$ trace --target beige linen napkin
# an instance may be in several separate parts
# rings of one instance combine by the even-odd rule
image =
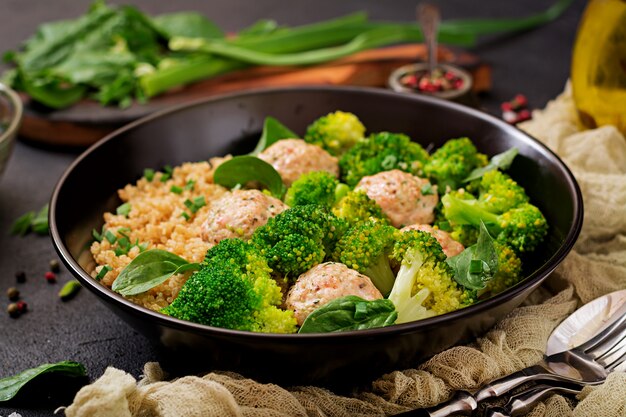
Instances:
[[[565,92],[543,110],[534,112],[532,120],[520,127],[542,141],[559,155],[573,171],[583,191],[585,210],[583,230],[575,248],[544,286],[532,294],[524,306],[517,308],[484,336],[470,345],[453,347],[410,369],[390,373],[373,382],[369,390],[350,397],[338,396],[322,388],[304,387],[285,389],[273,384],[261,384],[231,373],[211,373],[201,377],[189,376],[165,383],[160,367],[155,363],[146,364],[143,378],[137,383],[133,377],[120,370],[109,368],[100,379],[82,389],[65,412],[68,417],[126,416],[131,417],[226,416],[374,416],[390,415],[413,408],[434,405],[445,400],[457,389],[475,389],[492,379],[515,371],[537,362],[543,355],[547,339],[553,328],[578,306],[608,292],[626,288],[626,139],[612,126],[580,132],[569,87]],[[531,411],[531,416],[587,416],[626,417],[626,373],[613,373],[602,386],[584,389],[575,402],[555,395]]]

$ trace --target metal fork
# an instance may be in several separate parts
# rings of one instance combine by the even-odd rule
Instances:
[[[591,339],[575,348],[545,357],[537,364],[499,379],[488,384],[473,394],[463,391],[458,391],[452,399],[446,403],[429,409],[414,410],[397,415],[408,417],[444,417],[455,413],[463,415],[469,415],[477,408],[478,403],[486,399],[500,396],[521,385],[533,381],[554,381],[561,384],[598,384],[604,381],[613,368],[623,362],[626,354],[626,304],[616,312],[618,319],[613,322]]]
[[[540,384],[530,388],[511,397],[507,403],[502,407],[487,407],[484,413],[484,417],[514,417],[524,415],[531,411],[537,403],[556,393],[575,395],[581,392],[582,388],[587,385],[595,385],[605,381],[589,383],[582,383],[574,385],[554,385]],[[605,367],[609,372],[616,371],[626,371],[626,338],[624,338],[602,358],[596,361],[612,361]]]

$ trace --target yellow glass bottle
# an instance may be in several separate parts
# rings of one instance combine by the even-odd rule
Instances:
[[[582,124],[590,128],[611,123],[626,134],[626,0],[590,0],[580,23],[573,54],[571,75],[574,98]]]

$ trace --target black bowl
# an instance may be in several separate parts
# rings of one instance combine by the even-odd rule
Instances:
[[[452,103],[416,95],[405,95],[377,89],[315,87],[259,90],[196,102],[147,117],[118,130],[87,150],[65,171],[54,192],[50,207],[50,226],[54,244],[63,261],[80,282],[133,327],[171,352],[170,359],[188,358],[195,352],[197,370],[215,369],[234,370],[259,379],[279,382],[329,384],[362,380],[391,370],[416,365],[416,361],[483,332],[524,300],[557,266],[571,249],[581,229],[583,208],[580,191],[571,173],[559,158],[539,142],[520,131],[484,113]],[[520,152],[510,171],[544,213],[550,225],[549,236],[545,243],[526,263],[526,277],[521,283],[494,297],[462,310],[420,321],[378,329],[330,334],[286,335],[253,333],[209,327],[172,318],[136,305],[93,280],[83,267],[91,260],[86,247],[91,239],[91,230],[102,227],[102,214],[121,204],[115,191],[140,177],[144,168],[202,160],[215,155],[246,153],[254,147],[266,116],[274,116],[301,135],[312,120],[336,109],[355,113],[370,131],[404,132],[425,146],[438,146],[448,139],[469,136],[481,151],[493,155],[516,146]]]

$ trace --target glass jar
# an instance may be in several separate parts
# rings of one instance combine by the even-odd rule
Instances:
[[[585,11],[579,26],[573,54],[571,74],[573,93],[581,123],[589,128],[610,124],[615,126],[626,134],[626,0],[590,0]]]

